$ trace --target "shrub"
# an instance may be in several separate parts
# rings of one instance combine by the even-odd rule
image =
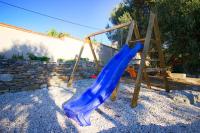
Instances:
[[[87,58],[82,58],[79,60],[85,61],[89,61],[89,59]]]
[[[0,59],[4,59],[6,57],[4,55],[0,55]]]
[[[72,59],[70,60],[66,60],[65,63],[73,63],[77,60]]]
[[[30,60],[44,61],[48,62],[48,61],[51,59],[46,56],[37,56],[32,53],[28,53],[28,56]]]
[[[13,54],[12,57],[13,60],[24,60],[24,58],[23,54],[19,55],[18,53],[17,55]]]
[[[65,60],[61,58],[60,58],[56,60],[58,61],[56,62],[63,63]]]

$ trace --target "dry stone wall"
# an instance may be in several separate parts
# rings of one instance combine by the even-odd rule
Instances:
[[[31,90],[38,89],[54,85],[57,85],[61,83],[67,83],[68,78],[70,75],[72,71],[75,62],[74,61],[70,61],[65,63],[49,62],[33,61],[25,60],[21,61],[5,59],[1,59],[3,60],[0,60],[0,92],[12,92],[26,90]],[[95,65],[93,62],[85,61],[81,61],[79,64],[78,71],[75,75],[76,80],[77,79],[88,78],[93,74],[95,74]]]

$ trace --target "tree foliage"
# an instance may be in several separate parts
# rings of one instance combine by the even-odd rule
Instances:
[[[70,34],[63,32],[58,32],[54,29],[52,29],[48,31],[47,34],[49,36],[60,38],[67,37],[65,36],[70,36]]]
[[[132,18],[138,22],[140,32],[144,37],[146,30],[148,21],[149,11],[150,9],[157,13],[160,28],[161,32],[161,39],[165,41],[167,45],[164,50],[167,56],[167,62],[169,66],[178,61],[182,68],[181,72],[185,72],[193,74],[200,74],[200,0],[125,0],[120,4],[115,8],[114,8],[112,12],[109,21],[114,25],[130,21]],[[119,40],[119,32],[115,31],[107,34],[108,38],[111,40]],[[127,29],[124,29],[124,32],[127,32]]]

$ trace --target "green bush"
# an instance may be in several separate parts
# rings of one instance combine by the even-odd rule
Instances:
[[[76,59],[71,59],[67,60],[60,58],[56,60],[58,61],[56,62],[63,63],[75,63],[76,61]],[[81,58],[80,61],[84,61],[89,62],[89,59],[87,58]]]
[[[65,61],[64,59],[60,58],[56,60],[58,61],[56,62],[60,62],[61,63]]]
[[[28,56],[30,60],[43,61],[45,61],[47,62],[51,59],[46,56],[37,56],[32,53],[29,53]]]
[[[79,60],[85,61],[89,61],[89,59],[87,58],[82,58]]]
[[[4,55],[0,55],[0,59],[4,59],[6,57]]]
[[[66,60],[65,63],[73,63],[77,60],[72,59],[70,60]]]
[[[13,60],[24,60],[24,58],[23,54],[19,55],[18,53],[17,55],[13,54],[12,57]]]

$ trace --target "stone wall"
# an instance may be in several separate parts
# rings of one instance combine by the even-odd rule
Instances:
[[[73,61],[68,62],[64,63],[51,62],[29,61],[25,60],[21,61],[4,59],[0,61],[0,92],[8,92],[8,91],[12,92],[24,90],[31,90],[43,88],[49,86],[58,85],[61,83],[67,83],[68,78],[70,75],[72,71],[75,62]],[[95,74],[95,65],[93,62],[85,61],[82,60],[79,64],[78,71],[75,75],[75,78],[78,79],[84,78],[88,78],[93,74]]]

